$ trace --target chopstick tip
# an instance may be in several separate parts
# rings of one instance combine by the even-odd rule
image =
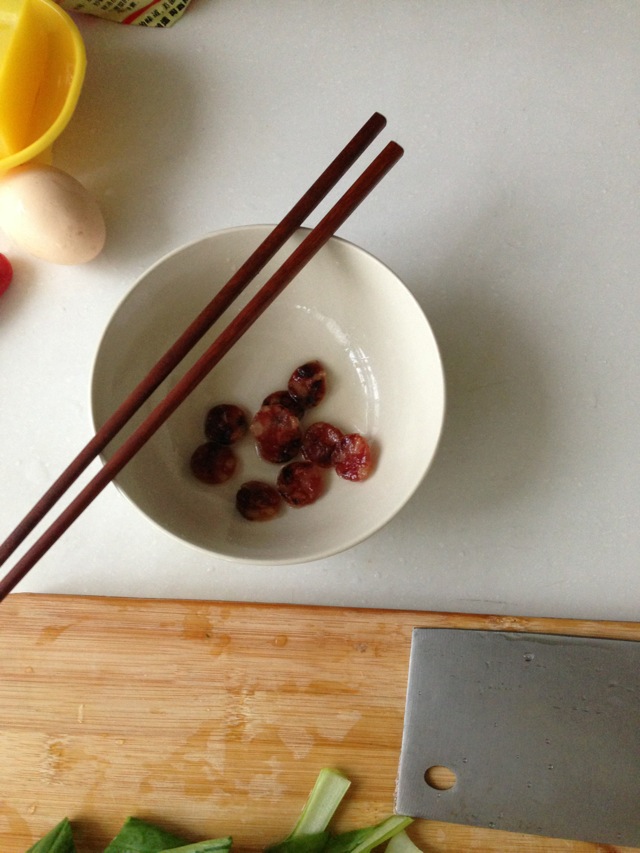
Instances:
[[[404,148],[395,141],[391,141],[386,145],[386,150],[397,160],[401,158],[404,154]]]

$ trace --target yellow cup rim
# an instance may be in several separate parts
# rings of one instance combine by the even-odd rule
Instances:
[[[0,158],[0,171],[5,171],[35,159],[48,161],[53,143],[67,125],[73,114],[83,85],[86,67],[86,51],[82,37],[76,25],[69,15],[53,0],[30,0],[37,3],[42,12],[43,18],[47,16],[55,21],[55,25],[65,30],[69,36],[72,51],[73,73],[64,103],[57,117],[45,133],[29,145],[21,150]]]

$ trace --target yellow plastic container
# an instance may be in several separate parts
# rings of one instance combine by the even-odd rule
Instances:
[[[69,15],[52,0],[0,0],[0,173],[32,160],[49,164],[53,143],[66,126],[74,111],[83,83],[86,65],[86,54],[81,35]]]

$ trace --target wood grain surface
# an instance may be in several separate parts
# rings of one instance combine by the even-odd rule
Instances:
[[[294,823],[322,766],[340,767],[354,784],[335,822],[342,829],[372,823],[391,813],[401,740],[411,633],[413,626],[497,629],[639,639],[640,624],[460,614],[218,602],[152,600],[11,594],[0,612],[0,853],[21,853],[65,815],[72,820],[80,853],[98,853],[130,814],[149,819],[190,840],[232,834],[236,851],[255,851],[285,835]],[[425,853],[512,853],[593,853],[626,849],[417,820],[409,834]]]

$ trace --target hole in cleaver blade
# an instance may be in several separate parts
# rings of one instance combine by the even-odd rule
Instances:
[[[640,846],[640,641],[473,630],[415,628],[412,637],[405,719],[396,793],[395,812],[409,816],[538,835],[607,844]]]

